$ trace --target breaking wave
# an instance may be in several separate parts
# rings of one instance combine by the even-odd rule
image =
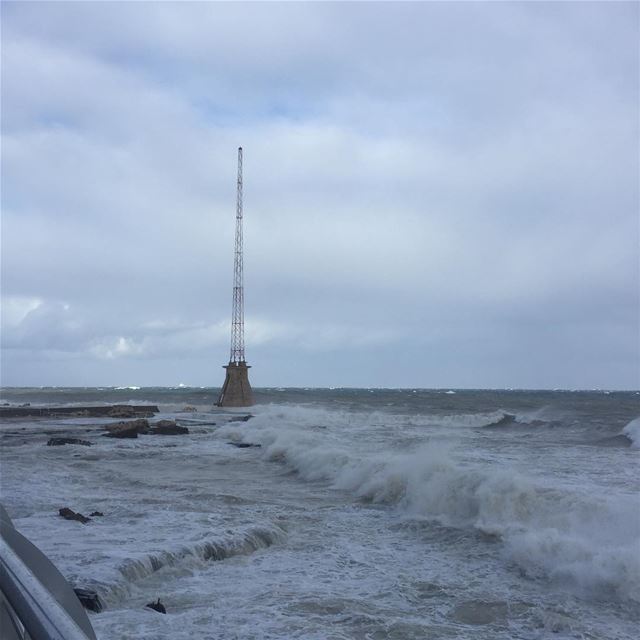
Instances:
[[[630,442],[632,447],[640,449],[640,417],[638,417],[628,423],[624,428],[622,433]]]
[[[335,441],[294,428],[255,427],[244,431],[244,437],[263,446],[263,453],[268,459],[285,463],[307,481],[329,481],[334,488],[346,491],[363,501],[391,505],[409,515],[460,528],[472,527],[499,537],[503,540],[507,557],[527,575],[567,583],[592,596],[640,600],[640,556],[637,552],[637,541],[640,536],[640,522],[637,516],[639,501],[631,496],[598,496],[578,489],[553,486],[503,466],[458,461],[446,447],[430,445],[410,455],[370,455],[359,453],[357,447],[346,449]]]
[[[90,586],[96,588],[104,602],[109,606],[113,606],[131,594],[131,586],[141,580],[164,568],[205,563],[209,561],[219,561],[236,556],[250,554],[261,549],[267,548],[284,540],[285,532],[274,524],[272,527],[253,527],[235,535],[228,535],[215,540],[208,540],[188,546],[147,554],[137,558],[126,558],[117,568],[118,577],[113,583],[95,583]]]

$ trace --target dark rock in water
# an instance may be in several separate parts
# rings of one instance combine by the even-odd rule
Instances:
[[[230,420],[229,419],[229,423],[236,422],[246,422],[255,416],[249,414],[248,415],[235,417]]]
[[[173,426],[162,426],[152,429],[150,433],[158,435],[180,435],[189,433],[189,428],[175,425]]]
[[[175,421],[169,420],[161,420],[155,423],[149,433],[159,435],[175,435],[188,434],[189,432],[188,428],[177,425]]]
[[[91,517],[96,517],[96,516],[100,517],[104,516],[103,512],[95,511],[90,514]]]
[[[104,437],[117,438],[138,438],[138,430],[134,427],[132,428],[124,428],[117,430],[111,430],[107,433],[103,434]]]
[[[139,433],[147,433],[149,430],[149,424],[147,419],[138,419],[131,421],[121,422],[109,425],[104,428],[109,432],[104,436],[118,438],[137,438]]]
[[[74,588],[74,591],[84,608],[99,613],[104,609],[97,593],[93,590],[81,588]]]
[[[78,521],[82,523],[88,523],[91,519],[79,513],[77,513],[66,507],[59,509],[59,515],[64,518],[68,520],[74,520]]]
[[[135,417],[136,413],[135,409],[129,406],[117,405],[108,410],[107,415],[110,417],[120,417],[122,418]]]
[[[240,448],[261,447],[261,445],[259,444],[254,443],[236,442],[227,442],[227,444],[234,446],[238,448]]]
[[[182,412],[190,412],[192,413],[197,412],[197,408],[193,406],[185,406],[182,410]]]
[[[69,444],[74,444],[86,446],[92,446],[92,443],[88,441],[75,438],[59,437],[54,438],[50,438],[47,443],[47,446],[61,446]]]
[[[157,602],[148,603],[145,607],[150,608],[160,613],[165,614],[166,614],[166,609],[162,603],[161,603],[159,597],[157,601]]]
[[[153,427],[172,427],[176,426],[176,422],[173,420],[163,419],[154,423]]]

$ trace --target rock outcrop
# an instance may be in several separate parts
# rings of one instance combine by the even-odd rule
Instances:
[[[79,513],[77,513],[66,507],[59,509],[59,515],[64,518],[68,520],[73,520],[78,521],[84,524],[92,520],[91,519]]]
[[[88,441],[76,438],[60,437],[56,437],[48,439],[47,446],[61,446],[69,444],[74,445],[92,446],[92,443]]]
[[[161,435],[177,435],[188,434],[189,432],[188,428],[180,426],[173,420],[160,420],[152,425],[152,427],[149,432],[150,434]]]
[[[248,415],[235,417],[228,421],[229,423],[238,422],[245,422],[249,420],[254,416],[250,414],[246,414]]]
[[[160,613],[165,614],[166,614],[166,610],[165,606],[161,603],[159,597],[158,600],[155,602],[148,603],[145,607],[150,608]]]
[[[145,419],[136,419],[138,420],[124,421],[105,426],[108,433],[102,435],[107,437],[118,438],[137,438],[139,433],[149,433],[149,422]]]

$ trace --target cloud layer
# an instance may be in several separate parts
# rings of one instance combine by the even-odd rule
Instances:
[[[2,3],[2,204],[3,384],[219,384],[228,349],[235,187],[235,149],[245,147],[245,215],[247,351],[256,385],[543,387],[639,387],[638,5],[634,3],[350,3],[346,4],[116,3]]]

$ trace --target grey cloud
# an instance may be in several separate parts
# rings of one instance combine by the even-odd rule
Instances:
[[[236,145],[245,145],[246,264],[248,353],[258,361],[253,374],[264,383],[330,384],[338,362],[349,353],[350,367],[335,384],[515,386],[638,386],[638,120],[637,6],[618,4],[364,4],[360,5],[94,4],[3,5],[3,259],[2,290],[7,298],[33,297],[43,304],[4,332],[4,379],[56,382],[53,365],[37,374],[25,363],[73,356],[68,378],[108,382],[117,372],[130,371],[133,383],[162,383],[159,359],[184,382],[216,384],[211,361],[225,359],[231,271]],[[385,370],[409,361],[394,384]]]

